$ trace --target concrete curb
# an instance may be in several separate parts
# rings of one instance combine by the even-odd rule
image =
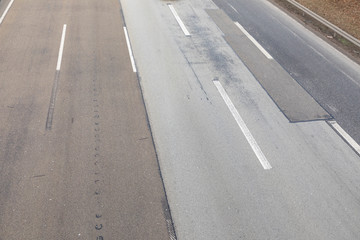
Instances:
[[[291,4],[291,5],[310,17],[317,21],[321,24],[325,26],[329,29],[333,31],[335,33],[341,36],[353,44],[360,48],[360,40],[351,35],[333,24],[328,21],[310,10],[305,7],[294,0],[287,0],[287,2]]]

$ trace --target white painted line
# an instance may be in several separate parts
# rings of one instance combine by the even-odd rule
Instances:
[[[64,46],[65,39],[66,33],[66,29],[67,25],[65,24],[64,23],[62,34],[60,45],[58,58],[56,70],[59,71],[60,71],[62,59]]]
[[[185,35],[186,36],[190,36],[190,34],[183,22],[177,13],[174,7],[170,4],[168,4],[169,7],[171,11],[181,28]]]
[[[242,26],[237,22],[235,22],[235,25],[250,39],[254,44],[268,59],[272,60],[273,58],[257,41],[245,30],[243,26]]]
[[[127,45],[130,58],[133,70],[133,72],[137,72],[137,71],[134,58],[132,51],[132,50],[128,34],[127,28],[124,25],[123,29],[124,27],[125,38],[126,36],[126,41]]]
[[[336,121],[328,121],[328,122],[333,128],[334,129],[340,134],[351,147],[360,155],[360,147],[358,143],[340,126]]]
[[[239,13],[229,2],[228,4],[235,12],[239,14]]]
[[[11,0],[4,12],[0,19],[0,25],[1,25],[6,16],[14,1],[15,0]]]
[[[268,170],[272,168],[270,164],[260,148],[250,131],[240,115],[227,94],[225,90],[219,81],[213,81],[218,90],[236,121],[243,133],[251,147],[261,164],[265,170]]]

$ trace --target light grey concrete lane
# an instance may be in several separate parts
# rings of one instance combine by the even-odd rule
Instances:
[[[29,1],[16,1],[0,30],[0,218],[0,239],[153,239],[170,239],[171,220],[154,147],[136,74],[132,70],[125,38],[119,1],[114,0],[102,2],[85,0],[64,2],[39,0],[35,2]],[[58,77],[58,88],[51,130],[45,128],[55,72]],[[64,22],[67,27],[61,70],[56,72],[60,41]]]
[[[358,143],[360,143],[360,126],[358,120],[360,116],[360,67],[328,44],[267,1],[263,0],[248,1],[214,0],[214,2],[230,16],[233,20],[241,23],[254,38],[258,40],[283,67],[290,73],[293,78],[321,104]]]
[[[131,39],[158,152],[162,171],[178,237],[181,239],[358,239],[360,235],[358,228],[360,217],[357,213],[360,209],[359,200],[360,192],[356,184],[359,180],[360,165],[359,158],[325,122],[315,122],[303,124],[290,124],[225,41],[221,32],[204,10],[217,7],[210,1],[204,0],[172,3],[191,34],[191,38],[185,36],[165,2],[129,0],[122,0],[124,11]],[[221,82],[274,169],[264,171],[213,83],[214,78]]]

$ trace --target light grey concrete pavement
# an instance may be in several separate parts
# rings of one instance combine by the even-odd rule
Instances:
[[[360,179],[360,161],[358,155],[323,121],[291,124],[224,39],[224,34],[207,13],[206,9],[219,9],[212,1],[204,0],[188,1],[122,0],[126,20],[129,31],[157,149],[161,168],[178,238],[185,239],[358,239],[360,220],[360,190],[357,183]],[[264,170],[243,132],[236,122],[214,84],[214,80],[220,82],[273,169]],[[191,36],[186,36],[168,7],[169,2],[174,7]]]
[[[238,21],[253,37],[259,41],[262,45],[276,60],[323,108],[328,111],[345,130],[360,144],[360,121],[358,120],[360,116],[360,69],[359,65],[355,63],[305,28],[266,0],[256,0],[252,1],[240,0],[214,0],[218,7],[222,9],[230,16],[233,21]]]

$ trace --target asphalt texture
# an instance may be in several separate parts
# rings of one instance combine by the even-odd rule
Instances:
[[[318,71],[327,76],[340,98],[349,100],[354,95],[339,95],[344,89],[333,83],[340,68],[344,87],[356,89],[358,66],[267,1],[238,1],[237,7],[218,0],[216,4],[210,0],[176,1],[138,0],[104,1],[15,1],[0,30],[0,239],[194,239],[317,239],[321,240],[360,239],[360,157],[324,120],[291,123],[256,75],[264,71],[275,75],[268,79],[283,78],[285,73],[298,82],[296,71],[290,71],[277,59],[278,53],[302,55],[297,60],[284,59],[297,67],[312,65],[319,68],[303,75]],[[233,21],[239,21],[276,58],[270,65],[249,42],[238,42],[234,34],[230,42],[224,31],[234,27]],[[241,20],[248,15],[271,29],[278,39],[274,50]],[[133,72],[123,29],[125,19],[138,73]],[[220,2],[234,12],[217,16],[224,27],[220,28],[209,14],[209,10],[219,11]],[[65,23],[67,27],[61,67],[56,70],[60,43]],[[273,168],[265,170],[258,159],[259,150]],[[191,35],[187,37],[178,24],[180,18]],[[305,41],[312,51],[296,48]],[[217,91],[219,83],[223,87],[227,100]],[[302,108],[297,117],[304,117],[309,109]],[[177,11],[178,20],[170,10],[169,3]],[[294,42],[290,49],[281,49],[289,42]],[[302,85],[305,95],[314,95]],[[278,81],[270,87],[282,89]],[[274,71],[280,66],[287,71]],[[291,33],[279,31],[285,27]],[[323,88],[330,91],[324,82]],[[294,102],[291,108],[298,108]]]
[[[170,239],[171,220],[151,134],[136,73],[132,70],[123,28],[124,24],[119,1],[54,1],[40,0],[36,1],[15,1],[5,20],[0,27],[0,222],[0,239],[98,239]],[[67,27],[61,69],[56,71],[60,42],[64,23]],[[55,89],[55,103],[51,127],[46,126],[52,90]]]
[[[231,20],[222,10],[208,10],[207,13],[209,14],[225,35],[225,39],[253,74],[291,123],[292,122],[298,122],[322,120],[328,120],[332,118],[302,87],[276,62],[272,59],[268,59],[254,44]]]
[[[238,21],[275,59],[324,109],[332,115],[342,128],[350,134],[355,141],[360,144],[360,66],[345,57],[333,48],[329,49],[324,41],[319,39],[314,40],[315,35],[302,31],[301,26],[284,14],[279,11],[274,11],[274,7],[268,2],[263,0],[246,1],[244,0],[214,0],[215,4],[229,15],[233,21]]]

